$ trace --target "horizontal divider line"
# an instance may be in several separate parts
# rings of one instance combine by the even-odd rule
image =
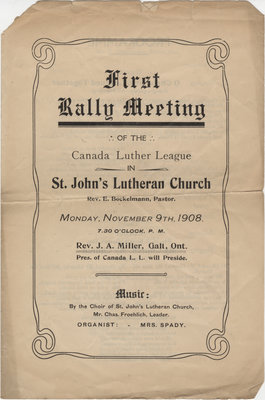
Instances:
[[[163,127],[205,127],[205,123],[203,122],[147,122],[105,122],[101,122],[75,121],[59,121],[58,124],[59,127],[73,127],[71,126],[80,127],[88,126],[99,127],[113,126],[116,127],[124,127],[128,126],[133,127],[158,127],[156,128]]]
[[[166,277],[167,275],[167,273],[96,273],[95,275],[96,277],[105,276],[159,276]]]

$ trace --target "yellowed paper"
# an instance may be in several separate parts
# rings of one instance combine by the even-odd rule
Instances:
[[[2,108],[3,180],[2,198],[3,240],[2,298],[3,302],[2,335],[2,397],[10,398],[254,398],[263,381],[263,16],[248,2],[161,2],[155,3],[125,2],[41,2],[34,5],[5,31],[2,37],[2,70],[3,104]]]

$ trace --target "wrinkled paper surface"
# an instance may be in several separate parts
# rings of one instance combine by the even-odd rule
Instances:
[[[2,34],[2,150],[3,166],[2,215],[3,219],[2,328],[2,397],[16,398],[253,398],[263,381],[263,16],[248,2],[161,2],[157,3],[123,2],[44,2],[35,3]]]

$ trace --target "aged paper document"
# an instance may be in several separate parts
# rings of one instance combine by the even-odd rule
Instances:
[[[3,94],[2,117],[2,212],[3,224],[2,247],[2,397],[10,398],[254,398],[263,381],[263,15],[247,2],[100,2],[41,1],[35,4],[13,23],[2,35],[2,80]]]

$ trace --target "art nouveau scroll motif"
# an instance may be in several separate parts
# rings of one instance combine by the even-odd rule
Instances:
[[[38,357],[42,359],[48,359],[60,355],[66,355],[74,357],[89,359],[89,358],[136,359],[181,359],[196,356],[206,357],[215,360],[220,360],[224,358],[228,355],[230,348],[229,343],[225,336],[227,320],[229,313],[229,218],[226,206],[226,191],[229,178],[229,89],[225,67],[225,62],[229,56],[230,50],[228,44],[220,38],[212,39],[205,42],[191,42],[179,39],[95,39],[89,38],[76,40],[68,42],[60,42],[49,39],[43,38],[36,41],[33,45],[32,50],[32,54],[37,63],[35,76],[32,93],[32,138],[33,146],[32,173],[36,196],[36,201],[32,225],[32,265],[33,287],[33,310],[36,326],[36,331],[37,335],[33,341],[32,345],[33,353]],[[36,277],[37,267],[36,246],[38,225],[40,200],[39,195],[39,181],[37,167],[37,161],[36,140],[37,136],[36,123],[36,99],[39,85],[40,69],[48,69],[52,67],[56,60],[56,46],[79,46],[91,42],[158,42],[173,43],[179,46],[202,47],[205,52],[205,59],[210,68],[217,70],[221,69],[221,77],[226,103],[226,130],[225,134],[226,152],[226,162],[222,185],[222,214],[226,237],[226,297],[222,317],[219,327],[214,327],[208,334],[206,338],[206,347],[198,352],[190,352],[161,356],[99,356],[71,351],[55,351],[56,343],[55,333],[51,329],[41,327],[38,305],[38,296],[36,287],[37,275]]]

